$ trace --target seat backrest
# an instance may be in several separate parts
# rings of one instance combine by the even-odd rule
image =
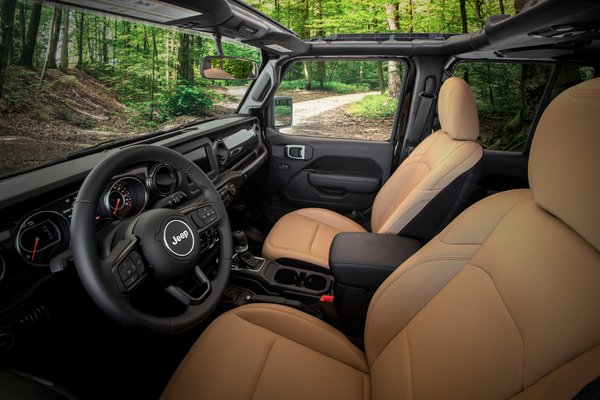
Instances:
[[[469,208],[392,274],[375,293],[368,312],[365,335],[366,352],[371,371],[372,399],[397,398],[445,399],[464,398],[571,398],[600,374],[600,194],[600,167],[597,153],[600,149],[600,77],[566,90],[547,107],[537,127],[529,162],[530,189],[506,191],[486,198]]]
[[[441,87],[438,102],[438,111],[441,129],[431,134],[415,148],[407,159],[403,161],[378,193],[373,206],[371,222],[372,231],[378,233],[402,234],[424,240],[428,240],[459,212],[467,199],[469,190],[475,185],[483,152],[481,146],[476,143],[479,133],[479,122],[474,96],[468,84],[460,78],[453,77],[446,80]]]

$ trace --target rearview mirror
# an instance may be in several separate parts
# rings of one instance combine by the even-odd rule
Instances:
[[[237,57],[230,57],[208,56],[203,59],[201,66],[201,73],[204,78],[215,80],[254,80],[257,76],[257,63],[254,61],[249,59]]]

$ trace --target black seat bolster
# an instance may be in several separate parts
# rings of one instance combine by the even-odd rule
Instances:
[[[343,232],[336,235],[330,248],[329,265],[336,282],[340,284],[370,290],[374,290],[401,264],[423,246],[422,242],[414,239],[402,236],[372,233]]]
[[[470,169],[466,171],[458,177],[442,190],[400,231],[400,235],[416,238],[424,242],[428,241],[440,232],[444,228],[459,214],[468,206],[468,201],[480,179],[483,169],[483,157]]]

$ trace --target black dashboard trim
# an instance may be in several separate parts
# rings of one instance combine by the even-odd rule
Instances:
[[[27,172],[20,175],[10,177],[0,181],[0,210],[4,209],[22,202],[35,198],[64,186],[81,183],[95,166],[111,154],[123,148],[139,144],[153,143],[171,148],[186,142],[203,137],[208,137],[213,134],[233,129],[237,127],[251,124],[257,121],[255,117],[247,115],[234,115],[200,123],[196,126],[183,128],[180,133],[174,136],[170,132],[168,138],[156,137],[145,139],[129,145],[99,152]]]

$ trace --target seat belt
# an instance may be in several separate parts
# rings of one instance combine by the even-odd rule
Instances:
[[[408,156],[421,141],[425,137],[431,133],[431,126],[430,122],[433,115],[434,106],[436,102],[437,96],[435,92],[435,87],[436,79],[432,76],[428,76],[425,80],[424,90],[419,94],[420,102],[418,111],[413,126],[417,127],[421,127],[421,131],[416,141],[406,140],[406,156]]]

